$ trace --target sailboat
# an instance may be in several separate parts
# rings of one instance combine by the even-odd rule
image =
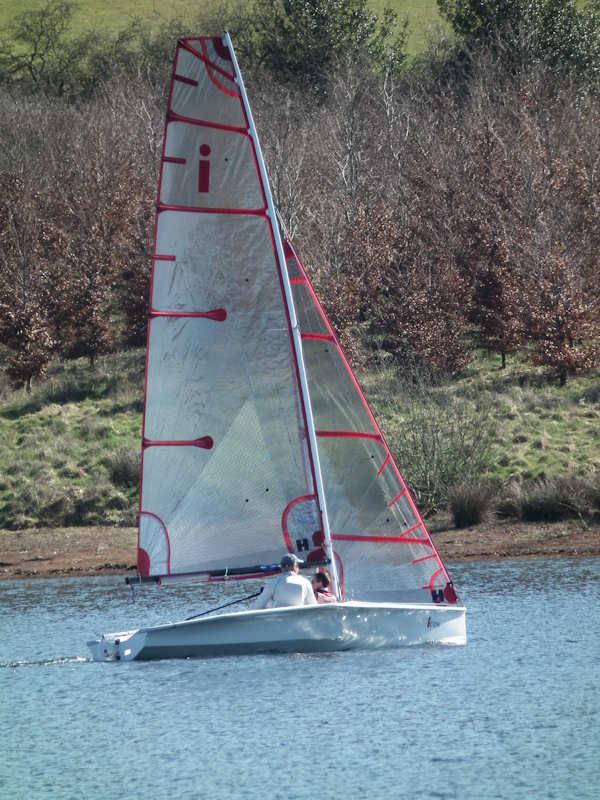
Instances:
[[[295,249],[281,233],[252,112],[229,34],[219,37],[183,37],[177,43],[169,94],[158,188],[147,346],[137,569],[136,583],[261,580],[279,574],[282,555],[295,553],[311,571],[320,563],[330,572],[336,603],[231,611],[127,631],[107,633],[88,643],[96,660],[131,660],[263,652],[317,652],[431,643],[462,645],[466,643],[466,612]]]

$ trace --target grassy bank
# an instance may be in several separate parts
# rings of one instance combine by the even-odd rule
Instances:
[[[421,508],[427,514],[450,511],[457,527],[469,526],[496,517],[532,522],[550,522],[572,518],[595,520],[600,519],[600,379],[598,375],[575,378],[563,387],[519,358],[515,358],[502,370],[499,357],[480,355],[459,379],[432,385],[419,383],[414,376],[405,377],[396,370],[384,370],[365,376],[367,390],[385,430],[392,449]]]
[[[439,432],[447,450],[439,454],[431,440],[422,441],[433,484],[461,480],[461,469],[467,476],[473,464],[457,468],[459,453],[453,449],[449,421],[461,420],[463,440],[486,429],[484,465],[470,483],[471,489],[495,484],[495,504],[508,516],[524,515],[524,502],[545,491],[559,509],[539,518],[549,519],[600,513],[600,377],[576,378],[563,388],[548,383],[537,372],[515,362],[502,371],[494,358],[481,358],[461,379],[427,388],[425,392],[409,392],[401,374],[389,368],[362,375],[362,381],[411,485],[418,488],[420,477],[414,462],[416,446],[403,458],[407,437],[418,435],[423,417],[430,420],[443,409]],[[137,508],[144,355],[141,349],[99,359],[93,370],[85,360],[55,364],[47,381],[36,386],[32,394],[11,391],[6,383],[0,389],[0,528],[18,529],[36,526],[89,525],[107,524],[134,525]],[[442,457],[452,460],[455,478],[435,476]],[[565,509],[565,495],[582,493],[584,484],[589,489],[579,505]]]
[[[31,395],[4,390],[0,413],[0,439],[3,444],[0,460],[0,527],[22,528],[37,524],[50,525],[96,524],[100,523],[133,524],[137,510],[139,447],[141,424],[144,355],[141,349],[100,360],[94,370],[83,360],[54,366],[46,382],[36,387]]]
[[[472,409],[471,420],[491,428],[489,476],[498,480],[543,478],[567,474],[583,474],[600,468],[600,379],[599,375],[573,378],[565,387],[559,387],[545,376],[543,370],[533,368],[520,359],[509,360],[505,369],[501,369],[499,356],[480,355],[458,380],[423,389],[439,407],[454,409]],[[363,379],[370,398],[379,411],[388,436],[393,444],[402,436],[403,422],[410,413],[407,388],[395,370],[382,370],[368,375]]]
[[[193,22],[200,12],[206,11],[210,4],[199,4],[194,0],[171,0],[167,3],[160,0],[104,0],[101,4],[96,0],[78,0],[72,28],[73,34],[81,34],[93,31],[115,32],[122,29],[137,19],[141,19],[157,31],[166,23],[178,18],[192,26],[188,30],[182,30],[181,33],[204,33],[193,28]],[[416,54],[422,50],[431,28],[443,24],[438,11],[436,0],[373,0],[370,4],[376,13],[381,14],[385,6],[394,9],[400,17],[408,19],[409,27],[407,49],[410,54]],[[44,4],[41,0],[5,0],[0,6],[0,28],[5,27],[17,14],[41,8]],[[228,4],[233,7],[238,4],[234,0]],[[239,0],[240,5],[245,1]]]

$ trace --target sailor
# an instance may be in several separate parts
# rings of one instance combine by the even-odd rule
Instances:
[[[313,576],[311,581],[317,602],[318,604],[336,602],[336,598],[331,591],[331,580],[329,575],[324,568],[320,567]]]
[[[312,539],[314,548],[307,556],[307,562],[311,562],[327,560],[327,553],[325,549],[325,537],[322,531],[318,530],[313,533]],[[342,559],[338,553],[333,551],[336,564],[337,575],[342,599],[345,597],[344,587],[344,572]],[[317,571],[326,571],[319,567]]]
[[[315,605],[317,601],[310,581],[306,578],[299,574],[299,566],[303,563],[294,553],[283,555],[280,564],[282,574],[276,579],[267,583],[255,604],[255,608]]]

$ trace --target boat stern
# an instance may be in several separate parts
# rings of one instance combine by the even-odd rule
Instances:
[[[136,630],[118,633],[110,633],[101,635],[100,638],[88,641],[87,644],[91,652],[94,661],[112,661],[131,660],[135,659],[143,646],[145,635],[143,631]]]

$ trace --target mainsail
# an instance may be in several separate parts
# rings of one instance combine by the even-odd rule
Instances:
[[[456,601],[450,581],[365,399],[290,242],[282,243],[256,132],[229,37],[185,37],[178,42],[170,87],[157,202],[147,354],[138,562],[140,576],[172,576],[244,572],[249,565],[275,565],[285,550],[315,557],[331,555],[332,543],[348,586],[364,560],[377,564],[381,574],[392,568],[396,585],[436,600]]]

